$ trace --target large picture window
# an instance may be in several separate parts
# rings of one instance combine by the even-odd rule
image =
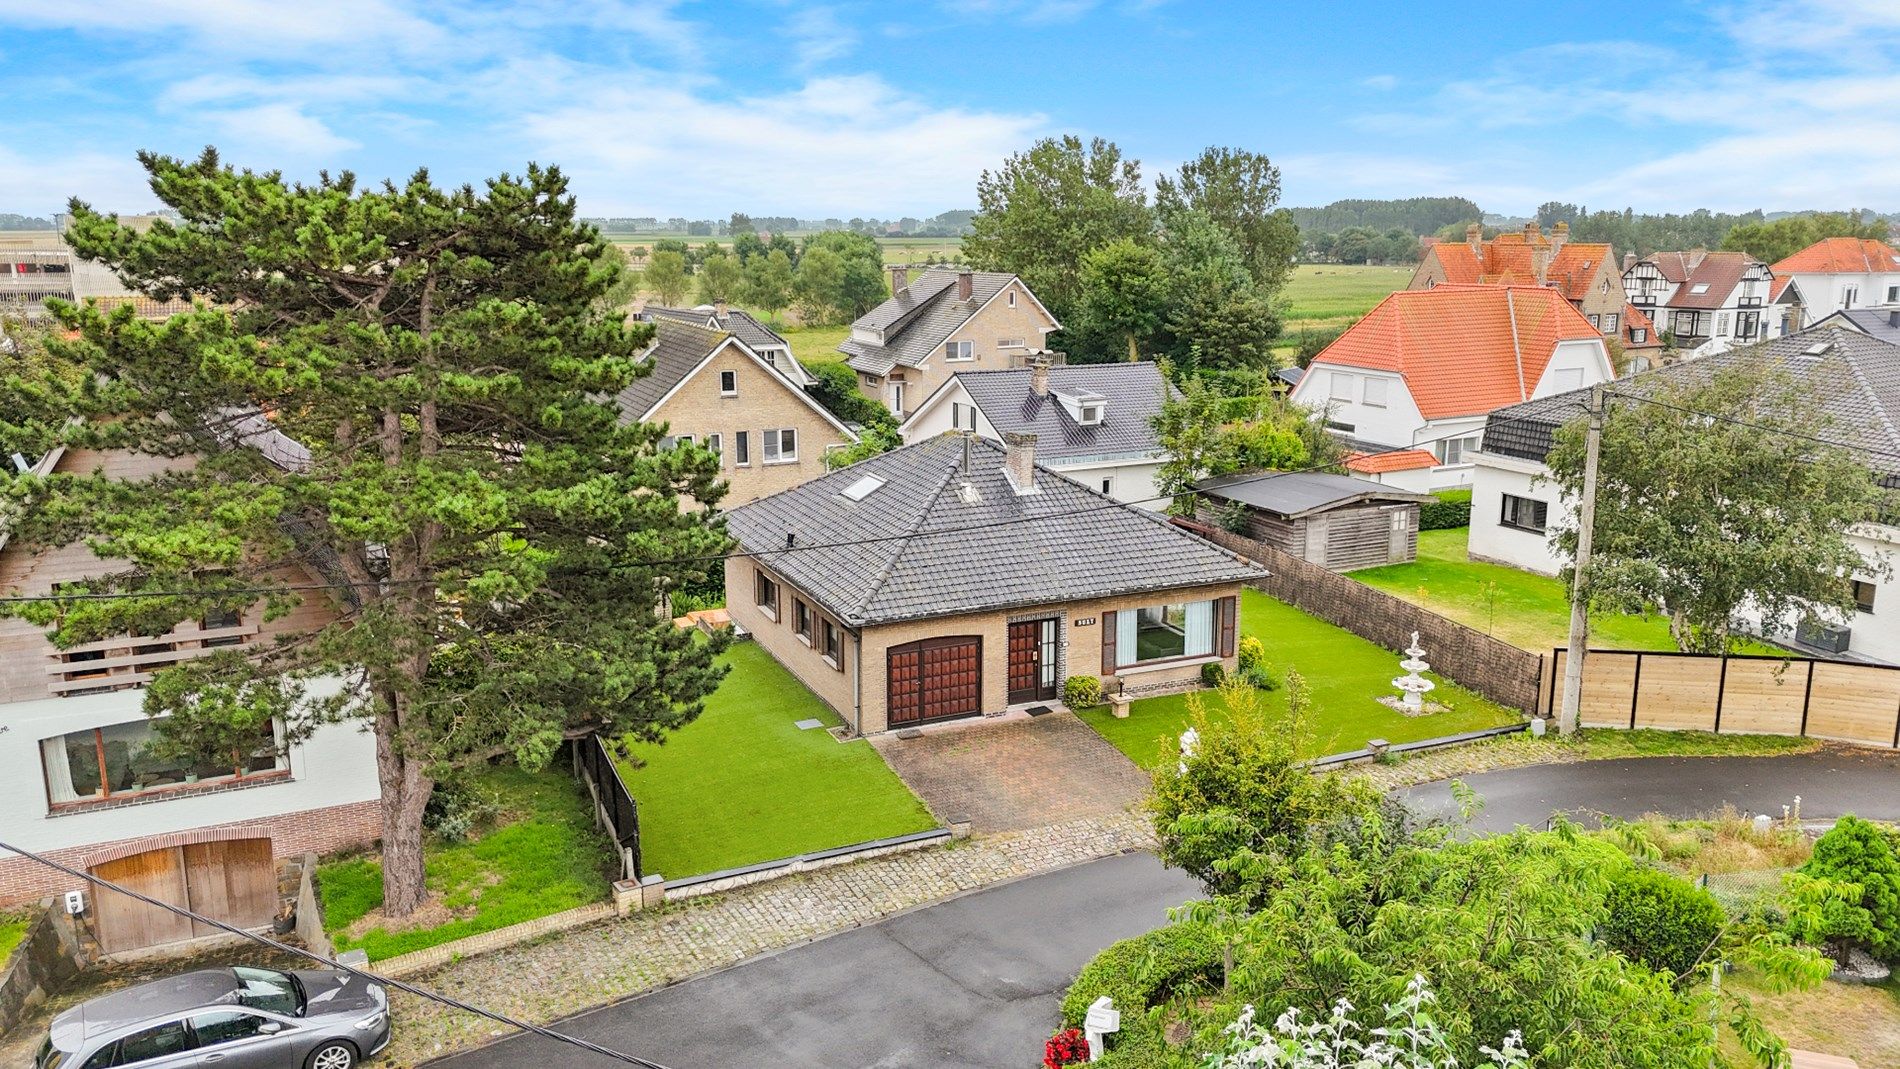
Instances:
[[[1186,657],[1211,656],[1214,651],[1214,603],[1210,600],[1165,604],[1116,613],[1116,649],[1118,667]]]
[[[286,768],[274,725],[259,734],[256,749],[240,760],[186,761],[160,756],[152,751],[157,732],[149,718],[66,734],[41,741],[43,764],[51,803],[57,804],[130,795],[195,782],[227,780],[243,776]]]

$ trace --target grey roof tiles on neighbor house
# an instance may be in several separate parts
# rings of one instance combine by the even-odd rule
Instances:
[[[1900,482],[1900,346],[1837,325],[1816,326],[1782,337],[1634,375],[1608,384],[1612,391],[1638,395],[1663,384],[1704,379],[1717,369],[1760,358],[1792,379],[1804,395],[1815,400],[1831,422],[1825,436],[1860,451],[1868,466],[1890,483]],[[1549,454],[1556,429],[1587,412],[1590,388],[1545,397],[1494,411],[1487,419],[1482,448],[1488,453],[1540,462]]]
[[[1226,499],[1289,518],[1297,518],[1345,504],[1376,501],[1404,503],[1422,503],[1434,500],[1432,495],[1404,490],[1358,478],[1318,472],[1240,474],[1205,480],[1195,484],[1195,488],[1210,496]]]
[[[1030,368],[965,372],[954,376],[998,433],[1032,433],[1038,435],[1037,457],[1048,462],[1075,458],[1130,455],[1153,456],[1162,452],[1151,422],[1167,397],[1179,395],[1153,362],[1055,366],[1049,369],[1049,395],[1039,397],[1032,392]],[[1074,397],[1092,393],[1106,399],[1103,421],[1092,426],[1078,423],[1057,397],[1058,392]]]
[[[641,317],[653,323],[663,319],[731,333],[756,352],[770,356],[773,350],[782,351],[788,359],[784,362],[773,359],[773,365],[799,385],[810,386],[817,381],[797,360],[787,339],[747,312],[729,307],[722,317],[715,306],[705,305],[688,308],[674,308],[649,305],[641,311]]]
[[[957,300],[956,287],[959,270],[933,267],[852,324],[853,330],[882,331],[883,345],[862,341],[849,336],[837,347],[856,371],[882,376],[898,365],[916,367],[939,349],[951,335],[1016,277],[1010,273],[972,271],[972,297],[968,300]]]
[[[1257,579],[1262,571],[1146,510],[1119,504],[1047,469],[1037,468],[1034,493],[1018,494],[1004,471],[1005,448],[995,443],[967,436],[943,436],[888,452],[735,509],[727,515],[728,530],[761,565],[780,575],[849,627]],[[886,481],[859,501],[842,493],[871,474]]]
[[[617,395],[616,400],[624,415],[633,419],[641,419],[671,390],[731,335],[677,321],[656,322],[655,340],[641,359],[651,365],[652,371],[632,383]]]
[[[1858,308],[1836,311],[1818,321],[1814,326],[1844,324],[1869,336],[1889,343],[1900,344],[1900,308]]]

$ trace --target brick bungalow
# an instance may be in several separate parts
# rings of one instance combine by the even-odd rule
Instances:
[[[1207,662],[1234,667],[1240,585],[1264,573],[1150,511],[1119,503],[1034,462],[1035,437],[1012,434],[1004,445],[965,434],[934,438],[889,452],[731,511],[727,526],[745,553],[727,566],[727,606],[732,619],[862,734],[1056,701],[1067,675],[1099,676],[1109,693],[1151,693],[1194,686]]]

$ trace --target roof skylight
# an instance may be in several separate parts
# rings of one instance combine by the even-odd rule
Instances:
[[[868,474],[861,477],[841,492],[841,496],[851,501],[862,501],[887,483],[887,479],[875,474]]]
[[[1702,283],[1693,285],[1691,292],[1693,294],[1704,294],[1710,291],[1710,284],[1706,283]]]

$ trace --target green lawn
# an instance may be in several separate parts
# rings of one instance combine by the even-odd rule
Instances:
[[[1396,693],[1389,681],[1404,673],[1397,667],[1400,656],[1251,589],[1242,592],[1241,631],[1263,640],[1274,676],[1282,678],[1290,667],[1306,678],[1313,700],[1306,737],[1299,744],[1303,756],[1320,756],[1362,748],[1373,737],[1396,743],[1414,741],[1518,722],[1522,716],[1434,675],[1439,685],[1428,698],[1451,708],[1447,712],[1408,718],[1377,702],[1377,697]],[[1175,751],[1179,734],[1188,723],[1188,694],[1137,700],[1126,719],[1115,719],[1106,707],[1082,712],[1082,718],[1139,765],[1151,767]],[[1283,715],[1288,694],[1283,686],[1265,695],[1267,708]],[[1211,711],[1224,709],[1217,694],[1204,694]]]
[[[644,767],[623,769],[623,777],[640,806],[644,870],[673,879],[936,827],[932,817],[865,740],[840,743],[824,729],[796,729],[795,721],[815,718],[832,727],[841,721],[755,642],[740,642],[723,655],[732,669],[697,720],[659,744],[637,744],[633,751]]]
[[[850,328],[847,323],[833,326],[781,326],[776,328],[790,343],[794,356],[808,367],[845,360],[845,354],[837,351],[836,346],[850,334]]]
[[[32,922],[32,917],[24,913],[16,914],[0,914],[0,968],[4,967],[14,949],[23,941]]]
[[[1412,266],[1320,265],[1298,265],[1280,294],[1285,303],[1285,326],[1287,334],[1297,334],[1302,329],[1345,326],[1361,317],[1389,293],[1407,287],[1414,270]]]
[[[1468,528],[1420,531],[1418,557],[1415,562],[1353,572],[1350,577],[1532,652],[1545,653],[1567,643],[1570,610],[1567,592],[1560,580],[1501,565],[1470,561],[1466,551]],[[1590,645],[1594,648],[1667,651],[1676,649],[1664,618],[1595,613],[1591,617]],[[1772,654],[1780,651],[1759,643],[1748,643],[1744,652]]]
[[[428,915],[439,919],[444,909],[451,917],[431,926],[394,931],[378,926],[353,937],[346,930],[382,903],[381,864],[373,857],[346,858],[319,866],[317,877],[323,900],[324,924],[338,950],[361,947],[376,961],[606,899],[618,869],[611,841],[596,827],[582,788],[565,768],[553,767],[537,774],[506,767],[486,771],[475,779],[479,789],[492,792],[499,802],[499,814],[482,837],[461,844],[432,840],[426,847],[429,891],[441,902]]]

